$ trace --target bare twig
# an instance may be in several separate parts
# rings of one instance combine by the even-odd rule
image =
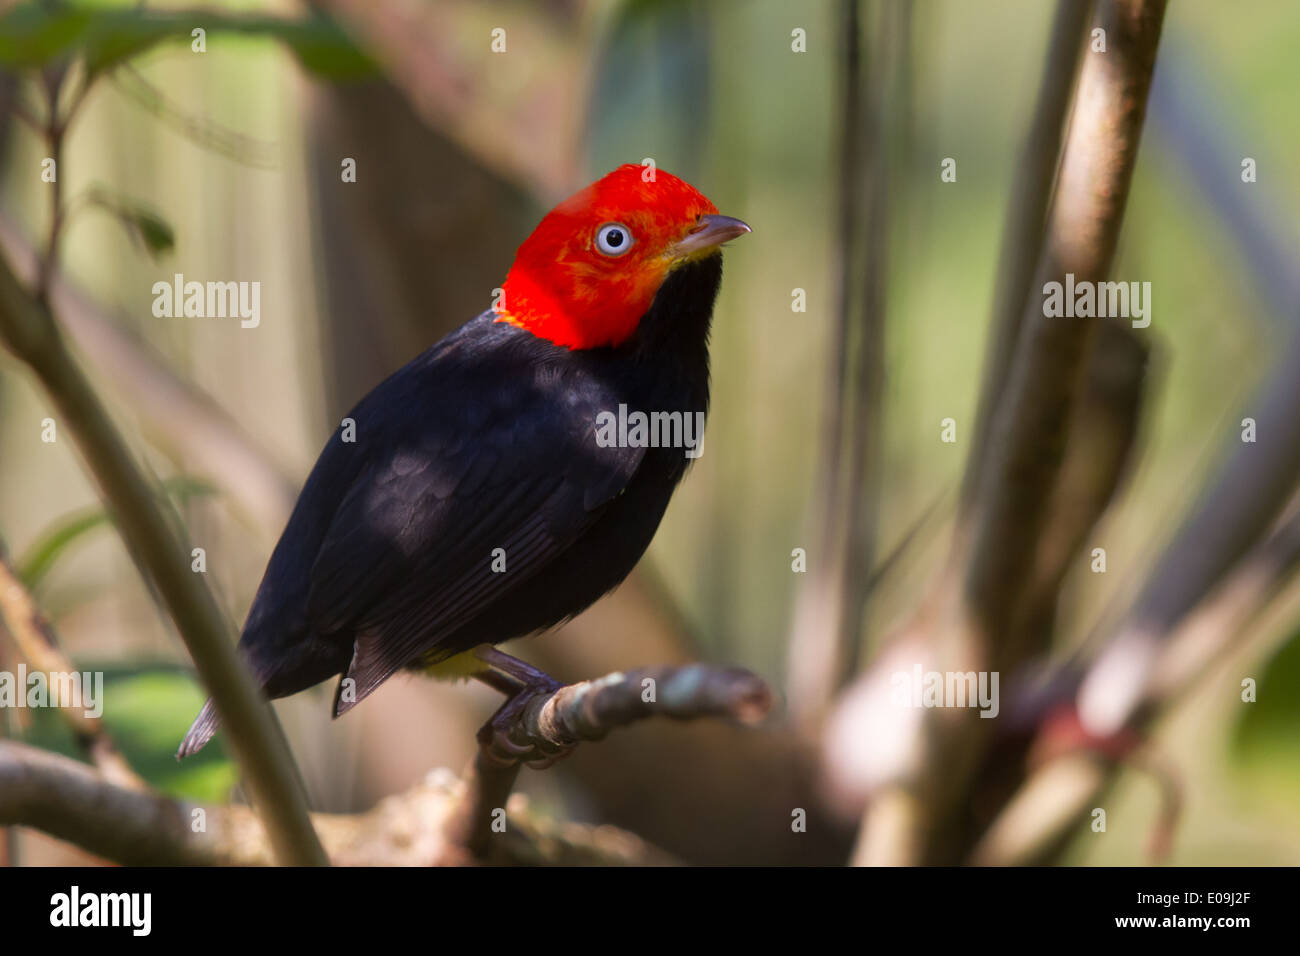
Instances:
[[[277,169],[279,164],[277,144],[258,140],[225,127],[205,116],[192,115],[171,100],[159,87],[152,83],[129,61],[116,67],[109,76],[115,87],[141,107],[202,149],[254,169]]]
[[[56,270],[58,250],[65,214],[62,198],[65,173],[62,160],[62,148],[67,128],[65,121],[59,114],[58,101],[63,71],[49,71],[42,75],[47,101],[47,122],[44,132],[47,145],[53,164],[53,180],[50,184],[50,223],[45,252],[41,261],[35,292],[37,298],[47,301],[49,284]]]
[[[863,145],[860,0],[841,0],[840,9],[842,51],[840,136],[838,270],[831,373],[826,382],[826,449],[822,475],[826,497],[833,498],[838,485],[845,425],[845,393],[847,388],[854,295],[853,252],[858,245],[863,203],[861,160]],[[822,518],[826,538],[839,514],[827,503]]]
[[[1139,702],[1161,651],[1161,644],[1274,522],[1300,482],[1300,337],[1298,333],[1273,372],[1270,383],[1249,409],[1260,430],[1256,442],[1242,442],[1233,428],[1232,452],[1201,504],[1171,541],[1137,599],[1123,626],[1095,665],[1080,691],[1080,714],[1095,733],[1106,734],[1126,724]]]
[[[844,621],[848,539],[843,524],[848,499],[844,450],[849,411],[848,394],[856,282],[855,277],[860,227],[865,212],[861,157],[864,145],[860,0],[841,0],[839,7],[841,51],[841,76],[837,288],[830,351],[830,369],[824,394],[824,431],[818,468],[810,565],[796,592],[786,656],[788,708],[797,726],[807,732],[815,728],[831,696],[844,654],[842,640],[848,624]]]
[[[0,542],[0,620],[5,626],[21,653],[34,670],[46,673],[77,673],[76,669],[63,653],[50,623],[40,612],[29,593],[9,562],[2,542]],[[75,707],[65,706],[58,709],[82,747],[108,781],[128,788],[141,789],[146,787],[145,781],[135,773],[119,749],[100,718],[89,717]]]
[[[1167,158],[1183,170],[1200,201],[1207,203],[1217,216],[1217,224],[1237,251],[1234,260],[1251,273],[1254,279],[1240,278],[1270,304],[1261,318],[1276,328],[1291,328],[1300,309],[1300,277],[1286,214],[1266,193],[1251,189],[1241,189],[1236,177],[1225,177],[1222,171],[1241,163],[1240,144],[1246,137],[1241,115],[1192,45],[1175,41],[1161,54],[1161,65],[1152,88],[1148,122],[1158,131]]]
[[[1256,623],[1268,615],[1272,601],[1300,567],[1300,516],[1298,512],[1240,561],[1222,584],[1161,642],[1125,726],[1104,737],[1093,735],[1088,724],[1075,718],[1081,732],[1100,745],[1124,735],[1133,740],[1147,731],[1166,709],[1188,692],[1216,663],[1243,649],[1240,641],[1249,634]],[[1054,859],[1071,841],[1076,826],[1113,783],[1119,764],[1099,757],[1096,747],[1059,756],[1034,771],[986,832],[971,858],[978,863],[1040,863]]]
[[[897,102],[909,65],[911,14],[906,4],[885,4],[872,31],[870,82],[864,83],[860,45],[860,0],[842,0],[841,11],[843,51],[841,116],[838,283],[830,375],[827,379],[824,444],[819,467],[812,561],[797,594],[787,653],[789,711],[802,730],[815,731],[837,690],[854,673],[875,550],[884,365],[890,178],[894,120],[906,107]]]
[[[1035,609],[1030,613],[1047,627],[1059,593],[1059,583],[1113,498],[1128,470],[1137,439],[1148,378],[1150,350],[1147,340],[1120,321],[1106,320],[1099,324],[1069,431],[1066,455],[1039,545],[1034,580],[1026,583]]]
[[[1034,647],[1035,639],[1027,630],[1030,601],[1021,584],[1033,578],[1033,565],[1062,469],[1066,440],[1098,320],[1045,316],[1041,296],[1030,294],[1004,397],[992,422],[990,455],[977,492],[973,545],[965,593],[979,642],[988,650],[992,669],[1008,671]],[[1137,154],[1145,108],[1165,7],[1165,0],[1103,0],[1094,23],[1106,31],[1107,52],[1088,55],[1080,77],[1044,246],[1033,289],[1073,274],[1076,282],[1105,280],[1112,263]]]
[[[1044,60],[1033,120],[1022,147],[1012,180],[1014,190],[1004,226],[990,332],[970,456],[966,466],[961,495],[960,520],[963,525],[972,507],[983,472],[991,422],[1004,389],[1020,335],[1032,281],[1042,253],[1044,222],[1058,165],[1061,139],[1075,79],[1084,47],[1084,29],[1091,11],[1091,0],[1058,0],[1047,53]]]
[[[153,793],[115,785],[91,768],[76,761],[15,742],[0,742],[0,822],[33,827],[88,851],[126,865],[190,865],[220,862],[212,832],[196,832],[191,829],[190,807]]]
[[[910,112],[910,105],[901,97],[910,89],[912,10],[911,4],[882,4],[871,42],[871,75],[866,149],[869,160],[865,172],[869,179],[864,215],[867,233],[864,260],[855,278],[862,286],[857,340],[853,350],[853,379],[847,400],[851,411],[844,525],[847,537],[838,660],[825,689],[828,698],[839,690],[857,669],[863,619],[869,595],[878,533],[883,413],[886,377],[885,357],[891,197],[896,189],[895,176],[899,115]]]
[[[5,99],[0,105],[0,107],[10,112],[33,131],[44,136],[45,125],[34,110],[21,100],[16,80],[6,84]]]

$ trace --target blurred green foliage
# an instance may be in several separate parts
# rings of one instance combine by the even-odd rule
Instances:
[[[277,39],[293,51],[304,68],[323,78],[338,80],[374,75],[374,65],[332,21],[318,15],[292,19],[204,10],[201,15],[183,11],[160,11],[142,7],[127,9],[101,3],[54,2],[50,3],[18,3],[0,18],[0,64],[18,68],[41,67],[74,54],[83,55],[88,72],[93,76],[108,70],[164,41],[175,40],[191,43],[193,30],[240,33]]]
[[[103,695],[113,703],[104,709],[103,721],[132,767],[152,785],[169,794],[200,802],[225,802],[237,780],[236,768],[218,746],[212,746],[182,762],[175,760],[176,746],[207,697],[192,675],[170,666],[151,667],[139,664],[79,662],[82,671],[104,671]],[[82,760],[80,749],[59,712],[54,709],[32,709],[32,726],[24,738],[26,743]]]
[[[1242,716],[1237,720],[1232,738],[1234,756],[1238,765],[1250,780],[1270,790],[1286,789],[1288,802],[1300,804],[1300,632],[1296,632],[1262,668],[1256,683],[1257,700],[1246,705]]]

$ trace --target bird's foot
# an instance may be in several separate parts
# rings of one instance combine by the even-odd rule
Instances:
[[[524,712],[535,701],[549,697],[564,685],[542,674],[540,679],[536,678],[514,690],[505,702],[478,732],[478,740],[486,756],[505,767],[523,762],[535,769],[544,769],[570,753],[576,744],[559,745],[531,738],[520,739],[526,734]]]

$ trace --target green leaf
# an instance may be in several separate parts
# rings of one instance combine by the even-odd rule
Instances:
[[[44,6],[28,2],[13,7],[0,18],[0,63],[15,68],[34,68],[48,65],[70,50],[84,37],[93,12],[85,9],[62,9],[55,13]]]
[[[192,42],[192,30],[202,27],[209,36],[222,32],[274,38],[287,46],[306,70],[328,79],[353,79],[377,74],[374,64],[333,21],[317,13],[295,19],[260,15],[247,15],[209,11],[161,11],[144,8],[122,9],[93,7],[78,3],[26,3],[19,4],[0,17],[0,65],[18,68],[37,68],[71,55],[81,54],[91,77],[108,70],[164,41]]]
[[[176,748],[205,699],[205,692],[190,674],[174,668],[143,666],[96,666],[83,663],[82,670],[105,673],[102,691],[103,720],[131,766],[153,786],[170,795],[203,802],[224,802],[237,779],[237,769],[215,745],[180,763],[174,758]],[[47,708],[30,711],[33,725],[23,737],[28,744],[83,760],[83,754],[56,710]]]
[[[1234,727],[1232,738],[1232,753],[1241,767],[1255,774],[1267,774],[1273,785],[1288,786],[1300,792],[1300,630],[1279,649],[1258,675],[1242,675],[1256,677],[1256,701],[1239,705],[1245,709]]]
[[[154,259],[173,250],[175,245],[175,231],[154,209],[139,201],[117,196],[102,188],[96,187],[87,196],[88,201],[108,211],[120,220],[134,242],[141,246]]]
[[[57,560],[75,541],[96,528],[109,522],[108,515],[102,509],[77,514],[63,519],[55,526],[47,531],[30,546],[18,563],[17,568],[19,576],[29,589],[35,589]]]
[[[30,590],[35,590],[60,557],[82,542],[90,532],[110,523],[112,517],[102,508],[91,508],[63,517],[29,546],[17,564],[18,575]],[[162,482],[164,489],[172,497],[183,503],[193,497],[212,494],[215,490],[206,483],[187,476],[178,476]]]
[[[83,43],[83,51],[87,70],[93,75],[103,72],[134,56],[144,52],[169,37],[189,40],[189,30],[181,31],[181,26],[168,17],[144,10],[130,17],[119,14],[92,20]]]
[[[339,81],[370,78],[380,75],[380,71],[372,59],[359,49],[336,23],[319,14],[293,21],[271,21],[263,27],[290,48],[304,69],[324,79]]]

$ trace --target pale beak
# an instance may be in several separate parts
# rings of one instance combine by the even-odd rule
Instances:
[[[673,259],[685,259],[708,253],[724,243],[752,231],[746,223],[738,219],[721,215],[711,214],[701,216],[693,229],[682,239],[668,249],[668,256]]]

